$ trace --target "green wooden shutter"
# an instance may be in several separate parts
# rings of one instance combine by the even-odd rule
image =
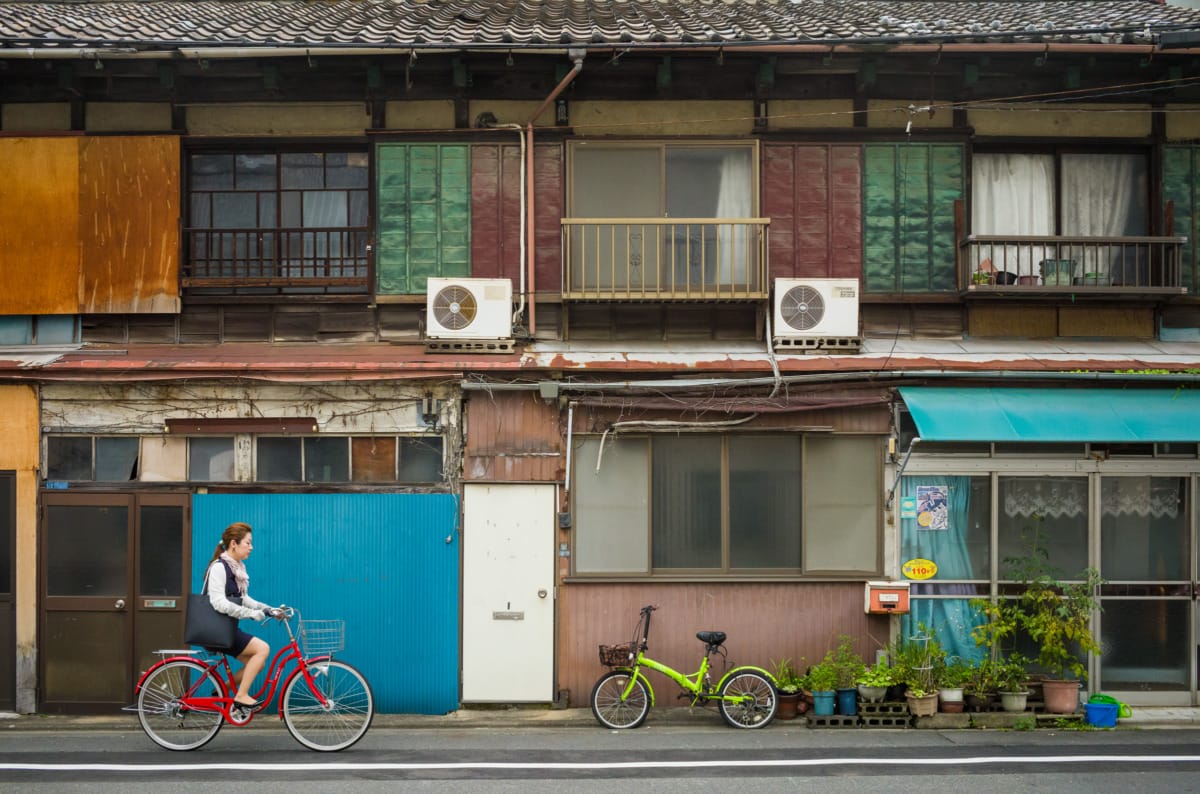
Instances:
[[[427,278],[433,276],[469,276],[470,228],[470,192],[469,147],[465,145],[407,144],[379,144],[377,151],[377,220],[378,238],[377,265],[377,294],[419,294],[425,291]]]
[[[957,289],[955,264],[956,246],[954,223],[954,202],[963,198],[965,188],[963,146],[955,144],[925,144],[897,143],[867,145],[864,154],[864,290],[872,292],[949,292]]]
[[[1174,202],[1174,235],[1187,235],[1187,241],[1182,248],[1181,257],[1182,283],[1192,294],[1199,283],[1198,277],[1197,247],[1194,242],[1198,232],[1197,211],[1197,193],[1200,182],[1197,162],[1200,157],[1200,147],[1188,146],[1168,146],[1163,149],[1163,182],[1164,200]]]

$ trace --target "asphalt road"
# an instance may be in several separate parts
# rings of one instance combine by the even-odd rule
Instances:
[[[229,792],[231,785],[252,786],[256,791],[365,790],[504,792],[693,792],[700,788],[745,791],[897,792],[968,791],[972,793],[1024,791],[1085,792],[1183,792],[1200,790],[1200,731],[1006,731],[818,730],[778,723],[763,731],[738,731],[720,726],[652,727],[620,732],[594,728],[373,729],[356,747],[339,754],[319,754],[303,749],[283,730],[224,730],[207,748],[187,754],[158,750],[140,731],[8,731],[0,736],[0,791],[171,791]]]

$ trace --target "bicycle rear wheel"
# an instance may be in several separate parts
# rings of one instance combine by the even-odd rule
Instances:
[[[735,672],[723,683],[719,693],[722,698],[735,697],[739,700],[719,700],[719,709],[726,723],[732,727],[751,729],[764,727],[772,721],[778,709],[778,698],[776,689],[772,683],[764,674],[750,670]]]
[[[629,696],[622,701],[622,695],[630,681],[630,673],[626,671],[612,671],[602,676],[594,686],[591,696],[591,705],[594,716],[605,727],[613,729],[626,729],[639,727],[646,719],[650,705],[650,696],[645,684],[639,678],[635,678]]]
[[[202,665],[191,661],[179,660],[165,663],[147,676],[138,693],[137,710],[139,721],[146,734],[159,746],[175,751],[186,751],[200,748],[213,739],[222,726],[223,716],[219,711],[190,709],[180,700],[185,697],[224,697],[224,692],[217,678]]]
[[[286,727],[296,740],[310,749],[318,751],[338,751],[350,747],[364,736],[373,718],[374,708],[373,695],[365,678],[349,664],[328,660],[311,663],[307,665],[316,693],[308,684],[302,670],[298,669],[292,674],[285,686],[281,703],[282,714]]]

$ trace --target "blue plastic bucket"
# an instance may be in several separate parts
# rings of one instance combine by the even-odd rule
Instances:
[[[857,714],[857,688],[849,688],[836,690],[837,706],[838,714],[850,716]]]
[[[1085,719],[1086,723],[1095,727],[1106,728],[1112,728],[1116,726],[1119,707],[1113,704],[1088,702],[1085,706]]]
[[[829,691],[816,691],[813,693],[814,705],[814,714],[817,716],[830,716],[834,714],[835,692],[831,690]]]

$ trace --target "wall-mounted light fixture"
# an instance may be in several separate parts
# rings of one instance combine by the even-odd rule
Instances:
[[[439,427],[440,416],[442,401],[435,399],[431,393],[427,393],[421,400],[420,407],[421,419],[425,426],[435,430]]]

